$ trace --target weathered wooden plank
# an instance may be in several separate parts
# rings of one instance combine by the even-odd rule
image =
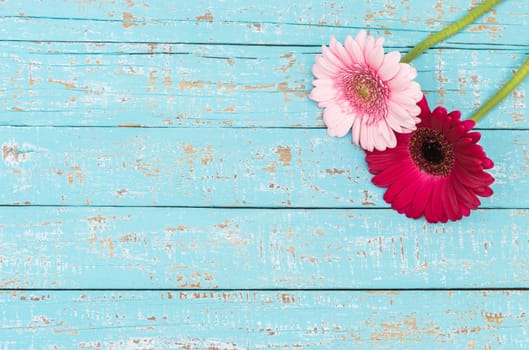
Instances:
[[[351,28],[368,27],[376,28],[385,33],[391,43],[416,43],[429,32],[438,30],[448,23],[456,20],[476,3],[471,0],[449,0],[433,2],[410,0],[404,4],[396,0],[376,0],[367,2],[337,1],[330,2],[315,0],[292,3],[288,1],[260,1],[258,5],[253,5],[243,0],[225,2],[198,1],[191,3],[184,1],[170,2],[148,1],[64,1],[58,0],[42,3],[27,1],[4,1],[0,6],[1,13],[0,40],[15,40],[132,41],[241,43],[318,45],[327,41],[330,30],[341,37],[350,32]],[[506,4],[497,5],[497,10],[485,16],[451,41],[484,44],[496,43],[501,44],[527,45],[526,37],[518,34],[526,29],[529,6],[525,0],[511,0]],[[56,8],[62,9],[58,15]]]
[[[382,198],[383,190],[373,185],[364,160],[364,153],[352,144],[349,136],[340,139],[328,137],[324,129],[214,129],[188,128],[184,129],[126,128],[53,128],[1,127],[2,159],[0,166],[0,204],[63,205],[117,205],[267,207],[387,207]],[[529,131],[485,131],[481,143],[497,165],[491,172],[497,180],[493,186],[496,195],[482,200],[484,207],[528,208],[529,197],[516,195],[528,185],[527,143]]]
[[[0,330],[0,347],[8,349],[214,349],[222,350],[315,348],[320,349],[497,349],[526,349],[529,345],[527,314],[529,303],[528,292],[316,292],[294,292],[288,291],[266,292],[253,291],[213,292],[132,292],[61,292],[44,291],[40,292],[4,292],[0,294],[0,314],[3,320]]]
[[[301,47],[257,47],[218,45],[147,44],[39,43],[0,42],[0,107],[0,125],[45,125],[68,126],[83,125],[98,126],[137,125],[163,127],[323,127],[320,110],[307,96],[312,84],[311,68],[320,49]],[[430,51],[414,63],[419,72],[418,81],[433,104],[441,104],[451,110],[457,109],[468,115],[493,94],[522,62],[526,54],[524,50],[492,50],[445,49]],[[525,92],[529,86],[529,80],[517,88],[512,95],[480,123],[481,128],[529,128]],[[395,48],[405,52],[406,48]]]
[[[410,220],[390,210],[265,210],[142,208],[67,208],[11,207],[0,210],[0,288],[153,288],[189,289],[262,288],[479,288],[527,287],[529,282],[528,210],[480,210],[460,222],[441,225],[428,225],[423,221]]]

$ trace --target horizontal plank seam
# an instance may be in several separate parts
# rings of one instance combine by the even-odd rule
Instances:
[[[181,41],[123,41],[101,40],[87,40],[83,41],[75,40],[45,40],[23,39],[0,39],[0,42],[13,43],[54,43],[77,44],[146,44],[169,45],[185,45],[208,46],[233,46],[278,47],[321,48],[321,44],[290,44],[268,43],[249,43],[227,42],[203,42]],[[462,48],[445,45],[441,46],[434,46],[428,50],[447,50],[451,49],[458,50],[485,50],[490,50],[490,47],[494,47],[499,51],[511,51],[510,47],[522,48],[527,49],[529,45],[512,43],[508,44],[494,43],[488,43],[454,42],[446,41],[452,45],[464,45],[466,48]],[[398,49],[409,50],[413,46],[390,46],[386,45],[386,49]],[[468,47],[473,47],[472,49]]]
[[[269,129],[304,130],[325,130],[326,126],[258,126],[260,127],[252,126],[202,126],[198,127],[194,126],[149,126],[138,124],[140,125],[56,125],[34,124],[30,125],[24,124],[0,124],[0,128],[60,128],[87,129],[95,128],[104,129],[139,129],[137,128],[146,129],[223,129],[248,129],[257,130],[261,129],[265,130]],[[513,128],[483,128],[477,127],[472,129],[475,131],[529,131],[529,127]]]
[[[256,21],[246,20],[228,20],[224,19],[218,20],[210,19],[212,20],[173,19],[169,18],[149,18],[127,19],[94,18],[86,17],[70,17],[48,16],[20,15],[3,15],[0,19],[20,19],[25,20],[29,19],[42,20],[67,21],[75,21],[100,22],[120,24],[123,23],[154,23],[153,20],[157,23],[188,23],[195,24],[199,23],[218,24],[240,24],[247,25],[256,23]],[[262,25],[278,25],[300,27],[333,28],[343,28],[357,30],[366,28],[362,26],[341,25],[337,24],[315,23],[282,22],[274,21],[263,21],[261,20],[257,22]],[[426,29],[414,28],[410,29],[404,28],[398,28],[386,27],[383,29],[398,32],[431,33],[435,31]],[[518,24],[508,23],[503,23],[506,25],[516,26]],[[477,24],[486,22],[477,20],[476,23]]]
[[[455,292],[472,291],[529,291],[529,287],[480,287],[458,288],[436,288],[431,288],[221,288],[217,289],[167,288],[14,288],[1,288],[0,292],[75,292],[79,291],[96,292],[112,292],[114,291],[125,292],[129,291],[134,292],[164,292],[168,291],[173,292],[281,292],[285,291],[292,292],[412,292],[419,291],[438,292],[451,291]]]
[[[389,206],[372,207],[362,206],[340,207],[328,207],[292,206],[288,207],[278,206],[246,206],[242,207],[234,206],[203,206],[163,205],[158,205],[154,206],[150,205],[82,205],[48,204],[0,204],[0,208],[36,208],[40,207],[47,208],[125,208],[149,208],[188,209],[214,209],[237,210],[392,210]],[[479,210],[527,210],[529,207],[509,207],[505,206],[501,207],[484,207],[479,207]]]

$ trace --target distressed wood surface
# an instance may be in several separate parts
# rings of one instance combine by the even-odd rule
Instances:
[[[3,24],[0,34],[5,40],[150,42],[221,43],[280,45],[291,44],[319,46],[328,40],[330,33],[345,35],[360,28],[372,28],[387,36],[390,44],[397,43],[414,44],[424,37],[426,33],[439,30],[448,23],[461,17],[463,13],[477,4],[475,0],[450,0],[431,2],[416,0],[401,1],[393,0],[354,1],[324,1],[314,0],[298,2],[268,0],[253,4],[243,0],[229,1],[196,1],[192,3],[185,1],[164,2],[154,1],[75,1],[55,0],[36,3],[30,0],[4,0],[0,19]],[[494,45],[528,45],[521,32],[526,28],[528,11],[526,0],[509,0],[508,5],[502,4],[447,43],[456,43]]]
[[[494,162],[495,196],[483,200],[483,208],[462,221],[438,226],[410,220],[388,209],[382,198],[383,191],[371,184],[363,153],[346,138],[327,138],[320,111],[307,97],[312,85],[311,65],[332,34],[341,40],[363,28],[385,38],[386,48],[406,52],[418,41],[456,19],[478,2],[474,0],[266,1],[45,0],[0,0],[0,345],[0,349],[196,349],[221,350],[278,348],[351,349],[528,349],[527,321],[529,276],[529,183],[529,127],[526,93],[529,82],[524,82],[494,111],[478,125],[483,134],[481,143]],[[461,110],[466,117],[508,79],[528,54],[529,1],[506,0],[471,26],[413,61],[421,84],[431,103]]]
[[[529,345],[527,314],[529,304],[527,292],[392,292],[388,293],[366,292],[275,291],[271,292],[251,291],[198,292],[180,291],[137,292],[133,291],[95,292],[84,291],[58,292],[49,291],[29,292],[13,291],[0,294],[1,315],[5,320],[0,330],[0,346],[9,349],[41,348],[44,343],[51,349],[224,349],[231,350],[254,349],[431,349],[526,349]]]
[[[323,127],[321,112],[314,103],[307,103],[307,95],[312,85],[311,67],[320,48],[288,46],[275,47],[263,46],[251,47],[227,45],[153,44],[35,42],[0,42],[0,93],[0,104],[5,110],[0,115],[0,125],[107,126],[190,127]],[[466,117],[507,80],[524,60],[527,50],[519,48],[505,51],[500,49],[469,51],[460,44],[456,50],[432,50],[417,59],[418,81],[433,104],[443,105],[450,110],[459,109]],[[479,124],[479,128],[528,128],[525,92],[529,82],[525,82],[496,110]],[[401,46],[387,49],[406,51]]]
[[[318,129],[249,129],[227,128],[218,129],[186,128],[182,129],[154,128],[54,128],[0,127],[3,160],[0,164],[0,203],[19,205],[102,205],[233,207],[388,207],[382,198],[384,190],[371,184],[371,176],[368,172],[363,151],[351,144],[350,136],[339,139],[328,137],[326,131]],[[528,188],[529,159],[527,152],[528,130],[484,130],[481,143],[496,166],[491,172],[497,180],[493,186],[496,195],[482,200],[484,207],[529,208],[529,196],[512,196],[520,188]]]
[[[209,289],[282,288],[485,288],[526,287],[529,280],[529,210],[480,210],[464,221],[435,226],[409,220],[389,210],[306,210],[135,208],[66,208],[12,207],[1,210],[5,217],[0,228],[0,288],[122,288],[148,289],[159,288]]]

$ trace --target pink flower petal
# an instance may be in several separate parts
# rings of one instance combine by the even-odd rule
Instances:
[[[406,84],[408,85],[406,89],[399,91],[402,93],[409,96],[410,97],[417,103],[423,98],[423,94],[421,90],[420,86],[417,82],[413,81],[410,81]]]
[[[412,131],[406,132],[405,132],[403,128],[401,126],[397,118],[391,117],[393,116],[389,116],[385,119],[388,124],[395,132],[402,133],[408,133]]]
[[[354,120],[354,115],[345,114],[338,106],[334,105],[326,108],[324,112],[324,121],[328,128],[328,132],[329,136],[333,136],[342,137],[346,135],[351,128]]]
[[[332,78],[334,75],[334,73],[329,70],[325,68],[320,64],[314,64],[312,67],[312,72],[315,77],[319,79],[321,79]],[[318,61],[318,58],[316,58],[316,61]]]
[[[387,123],[385,119],[383,119],[378,123],[378,127],[380,131],[380,133],[385,142],[384,141],[385,146],[384,148],[385,150],[386,146],[389,148],[393,148],[396,146],[397,142],[395,135],[393,131],[389,125]]]
[[[375,38],[371,36],[367,36],[363,47],[363,54],[366,60],[366,64],[370,64],[367,54],[373,50],[375,46]]]
[[[359,145],[360,139],[361,120],[359,118],[355,118],[352,128],[352,139],[354,144]]]
[[[428,120],[431,113],[426,97],[423,97],[417,104],[420,108],[421,109],[420,118],[424,120]]]
[[[358,45],[362,52],[363,54],[364,50],[365,45],[366,47],[367,32],[364,30],[360,30],[355,38],[355,41]]]
[[[369,36],[366,43],[366,47],[364,49],[364,57],[366,58],[366,62],[375,72],[379,69],[384,59],[384,52],[383,48],[381,44],[383,42],[383,38],[379,38],[376,42],[373,37]]]
[[[317,66],[318,72],[322,72],[326,74],[328,78],[329,77],[333,77],[336,76],[336,75],[339,70],[339,68],[332,63],[321,55],[319,55],[315,57],[316,62],[315,66]],[[314,71],[314,66],[313,69]]]
[[[406,87],[403,83],[413,80],[417,75],[416,70],[408,64],[404,63],[399,63],[399,71],[388,83],[391,89],[402,89]]]
[[[390,96],[390,100],[395,103],[404,108],[413,107],[413,111],[417,110],[415,115],[418,115],[420,112],[420,108],[416,105],[417,101],[416,101],[411,97],[407,95],[400,93],[395,93]]]
[[[420,123],[421,119],[416,117],[420,114],[420,107],[419,109],[416,105],[414,106],[406,106],[405,108],[410,115],[415,117],[413,118],[416,124]]]
[[[408,65],[399,63],[400,53],[395,51],[385,55],[383,47],[384,38],[369,37],[365,31],[360,31],[354,39],[348,35],[343,45],[332,36],[329,46],[322,46],[322,55],[316,56],[316,62],[312,70],[317,78],[314,83],[314,87],[309,97],[317,102],[319,106],[325,108],[324,120],[329,129],[328,133],[335,136],[344,135],[352,128],[352,141],[367,150],[385,150],[398,144],[395,132],[408,133],[416,129],[416,124],[420,120],[416,117],[420,109],[415,105],[422,96],[419,85],[410,79],[417,72]],[[398,89],[391,89],[398,84]]]
[[[360,145],[364,150],[373,151],[374,149],[374,143],[371,137],[371,133],[370,128],[366,125],[365,121],[366,117],[364,115],[362,118],[362,122],[360,130]]]
[[[400,52],[396,51],[392,51],[385,55],[382,64],[378,70],[379,77],[383,80],[389,80],[395,76],[398,72],[400,70],[399,63],[401,56]]]
[[[346,66],[352,66],[354,62],[344,48],[341,43],[339,43],[333,36],[331,37],[330,48],[331,50],[338,59]]]
[[[313,82],[313,85],[320,88],[333,89],[334,89],[334,87],[335,83],[333,79],[318,79]]]
[[[381,128],[380,128],[378,123],[378,125],[369,127],[371,131],[372,129],[372,133],[374,142],[374,148],[377,150],[382,151],[386,150],[387,146],[387,142],[382,133],[381,132]]]
[[[332,89],[328,89],[315,87],[310,93],[309,96],[312,100],[319,102],[327,101],[332,99],[336,96],[336,92]]]
[[[399,105],[390,101],[389,106],[389,115],[397,119],[400,125],[408,129],[412,130],[415,128],[415,124],[416,124],[413,118],[406,111],[406,110]]]
[[[322,48],[323,58],[329,62],[337,68],[337,70],[342,70],[346,68],[343,62],[337,57],[334,54],[328,47],[324,46],[322,46]]]
[[[314,86],[315,86],[311,92],[308,97],[315,101],[320,102],[328,101],[336,98],[337,92],[335,88],[334,89],[334,84],[333,80],[329,79],[318,79],[313,82]]]

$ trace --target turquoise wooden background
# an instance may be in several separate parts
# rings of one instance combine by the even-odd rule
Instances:
[[[380,189],[371,184],[362,153],[349,140],[327,137],[320,111],[306,96],[312,85],[311,65],[332,34],[341,40],[363,28],[386,38],[386,48],[406,52],[418,41],[456,19],[478,2],[472,0],[266,1],[44,0],[1,0],[0,5],[0,194],[0,349],[454,349],[529,349],[529,176],[527,82],[518,87],[505,102],[478,125],[486,151],[495,162],[494,197],[482,200],[483,208],[462,221],[438,226],[410,220],[388,209]],[[529,1],[507,0],[464,31],[415,60],[419,81],[431,102],[468,114],[498,89],[529,54]]]

